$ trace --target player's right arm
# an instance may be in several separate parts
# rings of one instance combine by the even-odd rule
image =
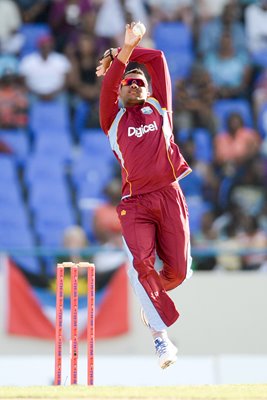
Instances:
[[[105,75],[103,79],[101,88],[100,97],[99,111],[100,123],[102,130],[107,134],[118,112],[118,98],[119,88],[125,68],[125,64],[123,64],[119,59],[115,58],[111,66]]]
[[[100,96],[100,124],[103,131],[107,134],[116,115],[118,111],[118,103],[120,84],[128,62],[133,50],[137,46],[141,39],[141,36],[137,36],[133,34],[132,28],[134,24],[126,26],[124,45],[122,47],[120,51],[105,74],[103,79]],[[97,70],[97,75],[99,76],[102,74],[98,73],[101,69],[101,66]]]

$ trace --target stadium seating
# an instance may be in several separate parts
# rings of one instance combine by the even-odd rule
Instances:
[[[29,217],[22,194],[22,191],[19,182],[16,166],[16,160],[11,156],[0,155],[0,249],[12,248],[12,257],[16,263],[25,269],[32,272],[40,273],[40,266],[38,260],[29,254],[25,254],[25,249],[34,247],[35,245],[34,235],[30,225]]]
[[[61,161],[62,160],[43,154],[35,154],[30,158],[29,158],[25,167],[24,176],[24,180],[27,186],[31,185],[35,182],[45,182],[62,181],[64,178],[64,166]]]
[[[173,86],[174,86],[176,80],[185,78],[189,75],[193,61],[193,55],[191,52],[187,51],[182,51],[176,52],[172,50],[165,50],[165,56],[168,63],[169,70]]]
[[[201,128],[200,128],[193,130],[193,137],[195,145],[195,156],[197,160],[202,161],[208,163],[212,161],[213,157],[213,148],[212,137],[209,131],[205,129]]]
[[[85,129],[86,127],[86,123],[88,116],[90,112],[90,107],[89,102],[82,100],[76,104],[74,114],[74,122],[73,120],[75,132],[78,137],[80,137],[80,136]]]
[[[44,131],[39,131],[35,139],[34,149],[34,153],[36,158],[45,158],[50,160],[52,157],[55,161],[57,159],[62,162],[70,162],[72,158],[72,154],[73,144],[69,132],[62,132],[58,131],[53,133]]]
[[[51,31],[50,26],[44,23],[24,23],[21,27],[19,32],[23,35],[24,41],[20,55],[22,57],[31,53],[37,50],[38,48],[38,42],[39,38],[52,32]]]
[[[267,137],[267,103],[261,107],[258,117],[257,125],[258,129],[259,132],[263,139]]]
[[[67,206],[61,206],[59,210],[58,206],[54,208],[48,207],[39,208],[35,215],[34,222],[35,230],[39,238],[41,245],[46,246],[54,246],[58,247],[62,246],[63,235],[66,228],[70,226],[75,224],[75,219],[71,208]]]
[[[91,244],[97,243],[97,241],[94,232],[93,220],[95,211],[98,206],[102,205],[105,201],[105,200],[97,198],[82,198],[78,201],[78,205],[81,217],[81,224],[85,231]]]
[[[94,157],[99,157],[103,160],[114,161],[114,155],[111,149],[110,144],[108,138],[101,129],[88,129],[82,131],[81,137],[80,141],[82,149],[84,153]]]
[[[164,51],[168,64],[172,81],[173,83],[178,79],[185,78],[189,74],[194,58],[192,33],[188,25],[181,22],[161,22],[156,24],[153,30],[152,35],[156,48]]]
[[[18,165],[23,165],[27,159],[29,152],[29,141],[28,132],[24,130],[17,129],[3,130],[1,128],[0,133],[0,139],[9,146],[13,153],[16,161]]]
[[[22,197],[20,188],[18,184],[18,178],[14,160],[12,157],[0,156],[0,178],[1,176],[0,183],[0,215],[5,215],[7,208],[10,209],[12,214],[15,215],[14,210],[20,210],[24,205]]]
[[[192,235],[197,235],[201,232],[201,227],[202,217],[204,213],[211,210],[211,206],[200,197],[202,196],[188,196],[187,199],[187,203],[189,214],[189,220],[190,230]]]
[[[73,183],[77,191],[77,195],[78,199],[85,198],[105,198],[103,190],[113,175],[114,173],[116,162],[107,137],[100,129],[90,129],[82,132],[81,139],[81,152],[78,157],[73,159],[72,170],[71,174]]]
[[[192,130],[186,129],[181,129],[176,135],[180,143],[184,143],[190,139],[192,139],[194,143],[195,149],[195,156],[196,160],[201,161],[208,163],[212,161],[213,157],[213,148],[212,135],[207,129],[201,128],[197,128]]]
[[[2,227],[3,228],[8,226],[16,228],[17,227],[24,227],[28,225],[28,220],[27,215],[25,211],[24,203],[22,202],[17,204],[15,210],[13,205],[7,202],[2,204],[1,203],[0,212],[0,223]]]
[[[58,208],[59,211],[61,208],[66,206],[70,206],[71,202],[70,196],[66,182],[58,180],[60,181],[54,181],[48,182],[41,181],[38,183],[32,185],[29,189],[28,198],[28,202],[30,209],[34,212],[38,211],[38,209],[43,208],[51,207],[53,206]]]
[[[219,100],[214,103],[213,110],[217,117],[218,125],[218,132],[225,131],[227,126],[227,120],[230,113],[235,112],[240,113],[243,118],[245,125],[249,127],[253,127],[253,122],[252,111],[248,100],[244,99],[228,99],[226,100]]]
[[[0,225],[0,248],[7,249],[11,249],[11,257],[18,265],[22,267],[26,270],[33,273],[37,274],[41,273],[39,260],[31,254],[32,249],[36,246],[36,244],[32,230],[28,227],[16,227],[15,230],[13,226],[2,228]]]
[[[16,207],[21,204],[22,200],[21,199],[21,194],[19,190],[18,185],[14,183],[6,181],[2,181],[0,185],[0,207],[4,207],[7,203],[12,207]]]
[[[160,22],[155,25],[152,33],[152,37],[155,43],[156,48],[164,50],[170,50],[172,49],[178,51],[182,50],[187,51],[191,50],[192,52],[193,46],[193,40],[192,33],[188,25],[184,23],[180,22]]]
[[[251,54],[253,63],[256,66],[261,69],[265,69],[267,66],[267,55],[265,47],[262,51],[256,52]]]
[[[201,197],[202,193],[203,183],[203,179],[196,170],[193,170],[192,172],[183,179],[182,178],[179,182],[184,194],[186,197],[193,196],[197,196]]]
[[[91,190],[93,198],[97,193],[101,198],[102,194],[102,190],[106,185],[111,178],[113,174],[112,164],[108,161],[99,157],[88,156],[87,154],[81,154],[80,158],[75,159],[72,166],[72,181],[75,187],[78,192],[78,197],[80,197],[79,191],[88,190],[88,196]]]
[[[0,166],[1,176],[0,189],[3,182],[4,181],[13,181],[18,178],[17,177],[16,168],[13,157],[12,156],[0,155]]]
[[[32,104],[30,108],[29,119],[29,125],[31,132],[33,136],[37,135],[39,131],[44,131],[53,135],[54,135],[58,132],[65,132],[70,130],[70,120],[69,109],[66,101],[62,99],[63,100],[57,100],[45,101],[37,100]]]

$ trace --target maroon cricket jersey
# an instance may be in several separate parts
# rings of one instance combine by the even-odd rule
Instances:
[[[122,196],[124,197],[152,192],[166,186],[172,182],[187,175],[191,170],[181,154],[178,147],[174,142],[172,130],[172,90],[168,67],[164,55],[160,50],[135,48],[131,56],[130,61],[144,64],[151,78],[152,96],[147,98],[145,104],[128,107],[118,108],[120,85],[126,66],[116,58],[103,79],[100,98],[100,121],[103,131],[108,135],[111,147],[121,166],[122,178]]]

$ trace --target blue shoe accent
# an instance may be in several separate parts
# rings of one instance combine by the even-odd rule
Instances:
[[[168,367],[172,364],[176,362],[177,358],[177,349],[168,338],[164,339],[160,337],[159,337],[154,340],[154,342],[156,353],[159,358],[159,362],[160,366],[162,369],[166,369]]]

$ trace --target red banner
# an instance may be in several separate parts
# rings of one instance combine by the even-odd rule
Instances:
[[[9,260],[7,267],[8,271],[7,276],[8,300],[7,298],[8,310],[7,332],[11,334],[41,338],[46,339],[54,339],[55,335],[55,315],[56,313],[55,294],[48,289],[39,290],[32,286],[20,269]],[[101,291],[100,295],[96,294],[96,318],[95,322],[96,330],[96,339],[100,339],[108,338],[127,333],[129,329],[128,312],[128,281],[125,264],[115,271],[107,285]],[[86,339],[87,314],[79,302],[79,330],[81,339]],[[67,308],[64,312],[63,323],[67,322],[63,328],[63,333],[66,339],[69,337],[69,319],[70,309]]]

